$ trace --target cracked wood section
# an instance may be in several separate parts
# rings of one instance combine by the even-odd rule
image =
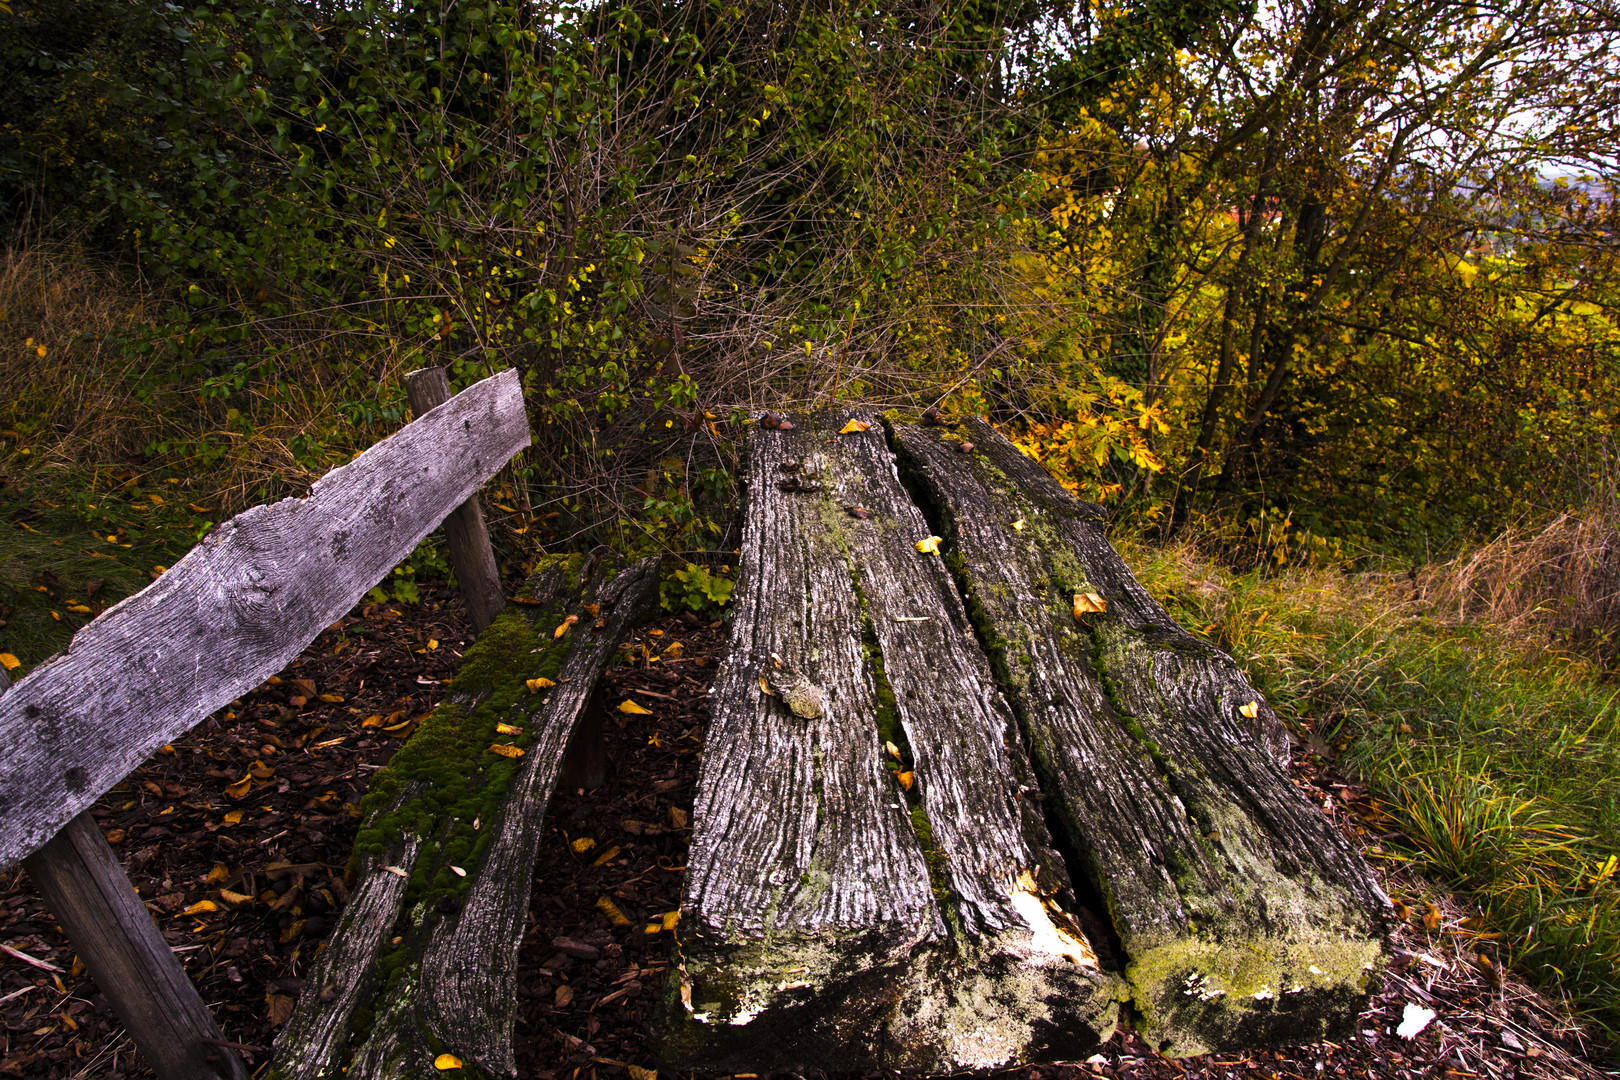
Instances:
[[[1288,780],[1282,726],[1227,655],[1181,630],[1138,584],[1106,539],[1100,509],[1073,497],[989,426],[972,420],[966,430],[977,450],[964,455],[955,437],[896,423],[891,434],[942,533],[1027,735],[1039,771],[1073,847],[1087,852],[1092,881],[1106,899],[1129,962],[1127,973],[1146,1032],[1169,1053],[1184,1054],[1332,1037],[1350,1026],[1381,957],[1386,901],[1359,855]],[[1093,591],[1107,602],[1107,611],[1075,619],[1072,596]]]
[[[838,435],[848,419],[873,417],[861,411],[795,416],[793,432],[754,431],[749,440],[749,508],[733,626],[733,651],[717,685],[695,816],[690,895],[706,903],[697,941],[681,926],[693,1010],[711,1022],[688,1022],[686,1060],[717,1068],[820,1070],[864,1065],[933,1073],[1002,1066],[1031,1058],[1084,1056],[1113,1031],[1117,980],[1100,971],[1083,933],[1067,913],[1017,884],[1039,876],[1050,894],[1068,889],[1062,862],[1051,849],[1011,711],[998,691],[949,574],[938,557],[915,549],[929,528],[902,486],[881,428]],[[805,832],[826,822],[781,811],[815,790],[816,775],[802,770],[745,789],[724,781],[792,763],[782,743],[815,730],[756,687],[760,661],[774,653],[830,693],[829,724],[853,750],[862,789],[885,825],[908,811],[933,871],[945,925],[881,943],[844,939],[837,952],[778,937],[748,951],[749,939],[778,926],[749,916],[772,899],[761,883],[791,883],[817,858],[814,850],[783,866],[778,853],[801,851]],[[893,886],[893,864],[862,862],[836,890]],[[885,768],[879,730],[898,744],[915,781],[909,794]],[[704,1004],[711,985],[735,994],[731,1010]],[[868,857],[860,834],[845,831],[832,837]],[[808,984],[784,993],[771,977],[807,967],[781,982]],[[753,833],[715,829],[717,814]],[[847,514],[848,505],[866,508],[866,519]],[[795,478],[810,490],[782,492]],[[811,583],[802,601],[793,583]]]
[[[759,1060],[802,1052],[809,1060],[860,1061],[914,946],[945,935],[918,843],[894,782],[882,765],[876,725],[876,686],[864,658],[859,601],[825,501],[813,494],[782,492],[783,464],[814,455],[816,436],[804,429],[752,432],[744,475],[745,512],[738,582],[734,591],[729,653],[717,672],[694,813],[680,940],[687,981],[668,1013],[662,1052],[669,1061]],[[761,671],[773,655],[826,693],[822,715],[805,719],[761,690]]]
[[[319,480],[307,496],[254,507],[213,530],[154,584],[103,613],[76,634],[67,652],[42,664],[0,701],[0,870],[29,854],[157,749],[284,666],[393,568],[452,510],[530,441],[517,372],[507,371],[474,385]]]
[[[306,993],[276,1046],[275,1076],[301,1080],[345,1076],[354,1080],[392,1080],[429,1075],[437,1053],[452,1052],[469,1068],[493,1076],[517,1075],[511,1043],[517,1005],[517,960],[544,817],[569,742],[614,648],[628,630],[658,610],[658,571],[651,559],[614,573],[611,565],[581,579],[577,557],[544,567],[525,589],[531,604],[509,609],[468,651],[450,694],[438,709],[457,725],[470,725],[478,745],[517,739],[496,729],[497,723],[532,734],[507,787],[488,792],[494,811],[476,824],[455,819],[443,807],[455,803],[457,776],[414,788],[400,803],[429,806],[426,825],[401,837],[416,866],[393,862],[426,885],[411,893],[383,859],[371,861],[357,895],[377,894],[364,919],[344,923],[316,963],[308,985],[340,988],[334,1001]],[[473,843],[465,883],[450,877],[448,851],[457,841]],[[551,653],[553,628],[569,613],[583,616],[555,648],[562,650],[560,664]],[[405,939],[384,964],[377,927]],[[548,676],[557,685],[532,693],[527,679]],[[370,1022],[355,1030],[362,1014]]]

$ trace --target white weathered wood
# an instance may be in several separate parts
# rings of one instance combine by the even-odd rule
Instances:
[[[105,612],[76,635],[67,652],[39,666],[0,701],[0,869],[31,853],[158,748],[286,665],[326,626],[343,614],[506,461],[530,442],[518,374],[507,370],[464,391],[316,483],[308,496],[253,508],[218,527],[150,587]]]
[[[870,1050],[918,945],[947,937],[921,850],[894,781],[883,766],[876,724],[877,689],[863,653],[860,605],[823,495],[781,493],[781,462],[802,458],[800,432],[755,431],[749,437],[742,546],[728,654],[717,673],[693,819],[694,830],[679,934],[687,982],[665,1025],[659,1052],[670,1062],[774,1061],[786,1053],[833,1068],[874,1060]],[[826,693],[826,709],[805,719],[760,690],[761,673],[773,654]]]
[[[1076,499],[990,427],[974,419],[965,428],[973,453],[935,430],[897,423],[892,434],[905,468],[948,545],[983,638],[991,644],[1057,821],[1072,848],[1084,852],[1094,887],[1105,898],[1124,951],[1139,1028],[1163,1052],[1179,1055],[1342,1037],[1354,1022],[1381,957],[1388,902],[1356,850],[1289,781],[1281,723],[1228,655],[1182,630],[1138,583],[1107,540],[1101,509]],[[1076,593],[1096,593],[1107,610],[1074,617]]]
[[[880,428],[839,436],[848,412],[795,416],[792,431],[758,430],[750,436],[745,529],[729,656],[719,674],[694,813],[694,834],[679,945],[690,1006],[668,1007],[659,1051],[671,1065],[760,1071],[877,1068],[930,1072],[991,1068],[1035,1057],[1082,1057],[1113,1029],[1116,980],[1097,969],[1081,934],[1062,913],[1014,886],[1024,873],[1060,889],[1067,882],[1039,815],[1020,802],[1039,793],[1004,741],[1018,734],[941,559],[915,550],[928,526],[904,492]],[[894,728],[886,730],[912,768],[919,811],[885,765],[886,698],[892,688]],[[774,654],[794,673],[778,698],[763,694],[759,678],[773,679]],[[800,711],[783,700],[809,684]],[[804,490],[782,491],[798,477]]]
[[[482,633],[505,607],[505,600],[493,550],[476,491],[472,497],[455,508],[443,521],[449,557],[475,633]],[[447,377],[442,368],[427,368],[408,374],[405,378],[408,399],[414,414],[419,417],[448,400],[450,395]]]

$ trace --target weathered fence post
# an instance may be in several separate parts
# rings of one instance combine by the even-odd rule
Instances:
[[[244,1072],[88,813],[92,804],[157,749],[284,666],[404,557],[456,506],[468,501],[488,478],[530,441],[517,374],[508,370],[468,388],[431,417],[413,422],[315,483],[307,496],[255,507],[221,524],[148,588],[110,608],[79,631],[66,651],[44,662],[0,698],[0,870],[22,862],[75,949],[160,1080],[243,1080]]]
[[[457,577],[475,633],[480,633],[492,623],[506,605],[490,539],[476,492],[443,520],[451,564]],[[408,400],[414,415],[419,417],[449,399],[449,386],[444,369],[429,367],[408,374],[405,379]]]
[[[38,851],[21,861],[35,886],[72,943],[77,954],[159,1080],[243,1080],[246,1074],[238,1054],[227,1046],[225,1038],[128,879],[88,809],[75,817]],[[9,678],[0,672],[0,695],[10,688]]]

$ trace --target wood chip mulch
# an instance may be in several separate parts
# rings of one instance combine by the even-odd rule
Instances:
[[[328,630],[281,674],[153,757],[92,810],[229,1039],[240,1042],[253,1072],[266,1068],[268,1047],[303,989],[303,975],[348,897],[343,876],[368,780],[439,699],[470,636],[458,601],[443,589],[425,591],[421,605],[365,605]],[[709,684],[724,645],[724,628],[671,617],[633,635],[593,701],[603,718],[611,773],[601,788],[558,791],[549,813],[520,960],[519,1075],[527,1080],[652,1080],[647,1025],[666,971],[673,928],[664,917],[679,907]],[[1620,1078],[1620,1063],[1571,1019],[1568,1008],[1527,986],[1476,932],[1467,905],[1407,872],[1385,847],[1393,841],[1363,792],[1302,753],[1293,767],[1296,783],[1358,840],[1408,917],[1393,939],[1396,961],[1349,1042],[1169,1061],[1126,1032],[1088,1061],[1018,1068],[997,1075],[1030,1080],[1118,1077],[1133,1080],[1235,1080]],[[21,871],[0,873],[0,1078],[117,1078],[151,1076]],[[1432,1010],[1435,1017],[1412,1039],[1395,1034],[1412,1009]],[[649,712],[620,711],[627,699]]]

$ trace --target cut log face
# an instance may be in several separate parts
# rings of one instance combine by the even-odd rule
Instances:
[[[1103,971],[1078,919],[1062,861],[1052,850],[1014,716],[999,690],[940,555],[917,548],[931,533],[902,486],[880,426],[838,435],[851,413],[798,418],[790,431],[759,431],[750,439],[745,527],[729,654],[717,677],[697,800],[679,947],[684,979],[666,998],[661,1051],[670,1064],[765,1070],[882,1068],[935,1072],[988,1068],[1039,1056],[1083,1057],[1114,1029],[1118,979]]]
[[[936,525],[1022,727],[1058,824],[1059,845],[1084,865],[1069,867],[1102,894],[1128,961],[1126,973],[1144,1034],[1165,1053],[1180,1055],[1337,1036],[1352,1022],[1380,960],[1389,904],[1358,854],[1286,776],[1286,740],[1280,722],[1226,654],[1182,631],[1135,580],[1106,539],[1100,509],[1075,498],[986,424],[970,420],[966,432],[976,451],[964,454],[954,436],[903,423],[891,427],[904,470]]]
[[[469,1075],[516,1076],[511,1040],[516,1008],[516,967],[543,818],[571,735],[601,672],[627,629],[651,616],[658,604],[658,574],[651,560],[621,570],[586,568],[578,555],[546,566],[467,652],[446,699],[373,783],[356,848],[358,886],[333,941],[315,963],[294,1015],[277,1040],[273,1076],[289,1078],[399,1078],[438,1075],[432,1064],[441,1052],[458,1057]]]

